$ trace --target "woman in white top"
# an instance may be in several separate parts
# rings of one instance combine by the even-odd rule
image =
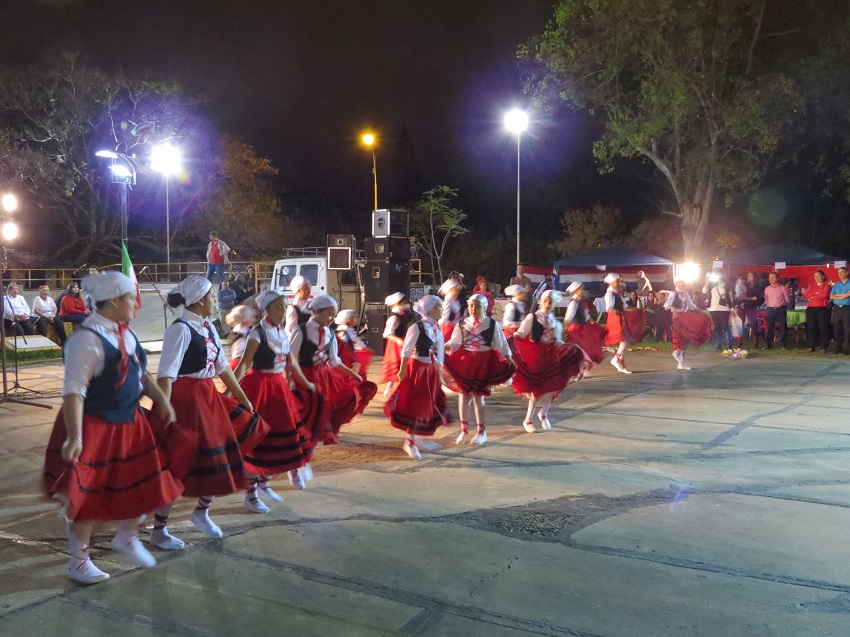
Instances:
[[[389,418],[392,426],[408,433],[402,449],[413,459],[421,459],[420,449],[427,451],[437,449],[441,446],[426,439],[433,436],[437,428],[450,422],[444,394],[441,387],[444,383],[442,371],[445,347],[442,333],[437,321],[441,315],[441,302],[438,296],[425,295],[415,303],[414,309],[422,318],[407,329],[401,352],[401,363],[398,375],[399,385],[384,406],[384,411]]]
[[[167,301],[171,307],[185,306],[182,315],[165,330],[157,382],[171,402],[177,415],[176,426],[194,438],[193,454],[186,473],[180,477],[184,485],[183,495],[199,499],[190,521],[207,537],[222,537],[222,530],[209,518],[209,508],[215,496],[233,493],[246,487],[242,454],[254,448],[268,433],[269,427],[253,409],[229,365],[217,333],[208,318],[213,312],[212,286],[209,279],[196,275],[185,279],[168,294]],[[166,528],[170,506],[157,511],[154,529],[162,540],[156,545],[164,549],[180,549],[184,543],[169,534]],[[234,398],[219,393],[212,381],[218,376]]]
[[[459,414],[461,430],[456,442],[460,445],[468,434],[469,422],[469,403],[473,402],[478,431],[469,444],[483,444],[487,439],[485,427],[486,415],[485,396],[490,396],[492,386],[504,383],[511,378],[515,370],[510,348],[498,322],[485,314],[489,300],[482,295],[474,294],[469,298],[468,305],[469,316],[456,326],[448,343],[445,365],[460,389],[459,398]]]
[[[39,295],[34,299],[32,308],[36,330],[43,336],[47,336],[47,326],[49,325],[53,327],[59,342],[60,347],[64,347],[66,340],[66,336],[64,323],[58,315],[58,308],[53,298],[49,296],[50,288],[46,285],[39,286]]]
[[[554,309],[561,300],[560,291],[548,290],[541,295],[539,309],[526,317],[514,336],[515,358],[517,369],[513,382],[513,390],[528,400],[529,404],[523,427],[529,433],[536,431],[531,418],[539,402],[540,408],[537,414],[544,429],[552,429],[548,417],[548,411],[554,398],[569,384],[579,379],[591,363],[581,348],[573,344],[564,344],[562,337],[563,327],[554,315]]]
[[[731,287],[725,281],[722,272],[711,272],[706,275],[706,282],[702,293],[710,296],[710,304],[708,309],[714,328],[717,344],[716,349],[721,350],[724,339],[727,343],[728,348],[732,349],[732,334],[730,328],[730,314],[734,306],[735,296]]]
[[[357,327],[358,323],[357,316],[353,310],[347,309],[339,312],[335,318],[339,355],[343,363],[365,379],[374,354],[373,350],[369,349],[357,333]]]
[[[527,294],[526,288],[520,285],[509,285],[505,290],[506,295],[512,297],[511,301],[507,303],[504,310],[502,323],[506,337],[510,337],[517,330],[528,312],[528,309],[525,300]]]
[[[269,433],[254,449],[243,454],[244,466],[248,473],[246,494],[243,505],[253,513],[266,513],[269,509],[260,498],[264,497],[271,502],[281,502],[282,498],[270,488],[269,481],[275,474],[288,473],[291,484],[298,489],[304,489],[304,482],[297,470],[306,464],[308,454],[307,441],[299,429],[301,405],[290,389],[286,376],[288,372],[294,381],[311,392],[316,387],[306,379],[295,361],[289,355],[290,349],[289,340],[283,327],[285,315],[285,298],[282,292],[268,290],[257,297],[256,302],[263,314],[262,318],[251,330],[246,339],[246,347],[235,373],[246,396],[270,427]]]
[[[444,338],[444,342],[450,339],[455,326],[463,319],[463,308],[458,299],[461,289],[461,284],[459,280],[452,278],[445,281],[440,288],[439,293],[443,298],[441,315],[438,323]]]
[[[299,275],[293,278],[290,284],[290,289],[293,295],[293,302],[287,306],[286,313],[286,331],[290,338],[298,326],[305,324],[311,316],[308,306],[312,290],[310,281]]]
[[[403,293],[397,292],[385,298],[385,304],[391,308],[391,313],[387,319],[383,336],[385,344],[379,383],[387,383],[383,395],[387,396],[391,394],[397,383],[397,379],[400,363],[400,351],[409,325],[416,320],[407,298]]]
[[[225,319],[226,322],[231,329],[230,336],[231,349],[230,350],[230,365],[231,369],[236,369],[245,350],[247,342],[246,338],[251,329],[257,323],[257,314],[253,307],[245,305],[238,305],[229,312]]]

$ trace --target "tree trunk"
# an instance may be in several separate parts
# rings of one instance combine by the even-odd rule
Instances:
[[[715,187],[713,181],[706,184],[699,184],[692,199],[679,205],[682,216],[683,260],[699,263],[704,255],[703,246],[712,204]]]

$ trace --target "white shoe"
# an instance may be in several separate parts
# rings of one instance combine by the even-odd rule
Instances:
[[[618,372],[626,374],[631,374],[633,373],[624,366],[622,364],[620,368],[618,368]]]
[[[548,418],[549,417],[543,417],[541,418],[540,419],[541,423],[541,427],[546,430],[551,430],[552,426]]]
[[[690,371],[691,369],[691,367],[687,366],[682,362],[680,362],[677,367],[677,369],[682,370]]]
[[[289,471],[289,479],[291,484],[295,489],[302,490],[305,488],[305,483],[297,469]]]
[[[530,433],[534,433],[536,431],[533,422],[529,421],[523,423],[523,426],[526,432]]]
[[[144,568],[150,568],[156,565],[156,560],[142,544],[137,535],[121,530],[115,535],[110,544],[112,548],[124,554],[127,559],[134,565]]]
[[[179,550],[184,548],[185,544],[183,541],[169,534],[166,526],[161,529],[152,529],[149,542],[154,546],[162,550]]]
[[[383,396],[386,397],[390,395],[392,388],[392,383],[388,383],[385,388],[383,392]]]
[[[269,487],[267,482],[263,482],[261,487],[258,482],[258,487],[257,494],[261,496],[269,501],[274,503],[278,503],[283,502],[283,498]]]
[[[81,559],[71,556],[67,569],[67,573],[70,578],[76,582],[88,585],[98,583],[109,579],[109,574],[102,571],[96,567],[89,558]]]
[[[223,534],[220,528],[211,521],[208,510],[194,511],[191,517],[191,521],[201,532],[205,536],[213,538],[221,538]]]
[[[419,451],[415,445],[410,443],[409,441],[405,441],[403,445],[403,449],[411,459],[417,460],[421,460],[421,455]]]
[[[487,435],[485,430],[480,433],[478,433],[471,439],[469,444],[476,445],[480,445],[484,444],[487,440]]]
[[[461,431],[457,437],[456,440],[456,444],[460,445],[461,444],[463,443],[465,439],[469,432]]]
[[[299,469],[300,474],[303,481],[307,482],[313,480],[313,471],[310,463],[306,463],[304,466]]]
[[[443,447],[440,444],[424,438],[417,438],[416,446],[420,449],[427,452],[434,451],[441,449]]]
[[[682,354],[682,350],[674,350],[672,354],[673,358],[679,363],[682,363],[684,358]]]
[[[262,502],[256,494],[252,496],[246,493],[243,502],[243,506],[251,512],[259,514],[264,514],[269,512],[269,508]]]
[[[623,367],[616,356],[610,360],[610,363],[619,371],[621,371]]]

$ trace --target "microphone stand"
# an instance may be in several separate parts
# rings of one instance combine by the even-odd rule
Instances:
[[[46,397],[43,393],[27,389],[20,385],[18,377],[17,334],[13,334],[14,360],[14,381],[10,391],[8,384],[8,376],[6,350],[6,341],[5,318],[0,323],[0,373],[2,373],[2,395],[0,395],[0,403],[14,403],[35,406],[51,410],[53,405],[37,402],[22,394],[22,392],[36,395],[37,398]],[[3,274],[6,268],[7,251],[4,246],[0,255],[0,307],[5,309],[6,303],[6,294]],[[12,322],[13,330],[16,325],[17,321]]]

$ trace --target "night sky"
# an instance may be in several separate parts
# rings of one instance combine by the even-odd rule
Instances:
[[[379,207],[405,206],[425,189],[442,183],[460,189],[459,205],[470,214],[470,222],[477,227],[512,229],[515,210],[516,142],[501,126],[504,110],[524,103],[516,57],[517,46],[543,30],[552,12],[553,0],[324,0],[320,2],[262,0],[183,2],[171,0],[35,0],[4,6],[4,23],[15,25],[0,42],[0,63],[28,63],[48,53],[71,49],[85,53],[96,66],[178,81],[188,93],[206,97],[205,111],[220,134],[232,134],[253,145],[281,170],[276,188],[282,193],[313,193],[341,209],[371,209],[371,155],[358,144],[358,134],[369,127],[378,133]],[[589,146],[595,132],[587,117],[566,110],[548,119],[540,116],[523,139],[523,226],[529,233],[544,231],[564,209],[590,203],[612,189],[630,190],[631,173],[603,179],[596,174]],[[658,202],[631,199],[630,206],[647,209]]]

